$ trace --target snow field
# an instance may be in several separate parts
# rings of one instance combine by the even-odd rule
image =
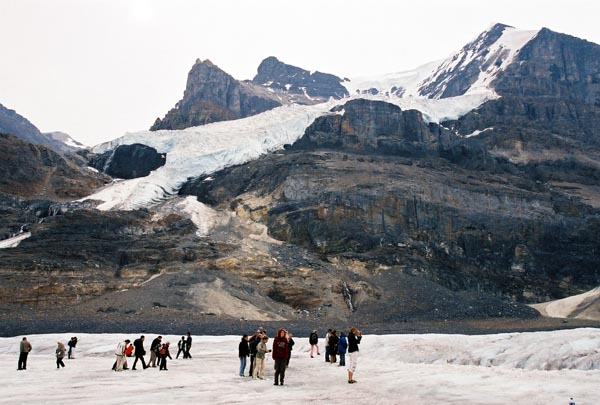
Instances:
[[[324,338],[320,338],[321,355],[311,359],[308,354],[310,346],[306,338],[294,338],[296,342],[283,388],[272,386],[273,360],[267,360],[265,381],[238,376],[239,362],[237,356],[238,336],[194,336],[191,360],[168,360],[169,372],[152,369],[115,373],[110,370],[115,358],[113,354],[118,342],[126,338],[133,340],[137,335],[71,333],[27,336],[34,349],[29,358],[27,371],[16,371],[20,337],[0,338],[0,358],[5,365],[0,371],[0,377],[4,381],[0,403],[34,403],[63,404],[99,403],[106,404],[137,403],[153,404],[192,403],[237,404],[259,401],[265,402],[344,404],[354,401],[382,404],[566,404],[572,396],[578,405],[597,403],[597,387],[600,376],[599,365],[600,329],[576,329],[578,330],[473,336],[455,335],[364,335],[356,374],[357,384],[349,385],[345,368],[323,362]],[[67,341],[70,336],[78,336],[77,359],[65,360],[66,368],[56,371],[54,355],[57,340]],[[170,340],[174,359],[179,336],[165,336],[164,342]],[[146,334],[145,350],[156,334]]]

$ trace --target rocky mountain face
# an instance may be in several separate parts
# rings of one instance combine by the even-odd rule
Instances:
[[[290,103],[311,104],[324,101],[331,97],[340,98],[348,94],[345,88],[340,84],[341,80],[335,76],[318,72],[312,73],[296,67],[282,63],[273,57],[269,57],[260,64],[257,74],[253,81],[238,81],[208,60],[203,61],[197,60],[189,73],[183,98],[176,105],[163,119],[158,118],[149,130],[178,129],[247,117]]]
[[[454,139],[438,128],[428,127],[417,113],[398,111],[396,107],[373,101],[347,102],[343,115],[322,116],[306,131],[306,135],[284,153],[274,155],[211,175],[212,181],[195,180],[182,188],[182,193],[195,195],[205,203],[232,207],[267,225],[272,237],[303,246],[326,258],[341,257],[354,264],[359,263],[369,275],[369,286],[388,298],[402,293],[403,285],[390,281],[399,274],[423,277],[452,291],[477,292],[525,303],[570,295],[597,285],[600,280],[597,254],[600,200],[591,201],[574,195],[573,188],[579,188],[582,194],[596,195],[600,172],[588,166],[586,177],[578,165],[562,165],[559,170],[531,165],[517,165],[491,155],[477,139]],[[543,171],[562,175],[571,187],[560,187],[539,179]],[[381,274],[387,275],[383,285],[376,281]],[[385,147],[403,142],[411,147]]]
[[[518,162],[570,159],[583,160],[589,165],[597,166],[600,126],[600,46],[574,37],[543,29],[527,45],[522,48],[516,59],[493,83],[495,89],[502,97],[496,100],[489,101],[476,110],[447,125],[464,134],[484,131],[479,136],[492,152]]]
[[[40,198],[48,188],[57,196],[65,183],[72,194],[82,180],[68,180],[69,161],[42,148],[18,142],[9,137],[0,162],[10,162],[0,174],[7,195],[0,196],[0,235],[13,234],[27,227],[33,234],[16,248],[0,249],[0,308],[9,311],[32,307],[39,311],[63,306],[87,319],[159,319],[229,320],[238,327],[245,320],[314,322],[400,323],[498,317],[534,318],[538,313],[524,304],[562,298],[590,290],[600,283],[600,156],[598,147],[600,96],[600,46],[545,29],[525,36],[503,25],[495,25],[441,66],[419,87],[404,86],[424,90],[423,96],[442,99],[464,95],[483,84],[499,96],[458,119],[439,123],[426,122],[421,112],[374,100],[351,100],[315,120],[295,144],[251,162],[188,180],[180,189],[180,195],[143,210],[102,212],[93,209],[95,202],[62,204]],[[252,115],[289,102],[313,103],[328,97],[341,97],[339,77],[306,72],[267,57],[252,82],[239,82],[207,61],[195,63],[183,99],[153,129],[179,128]],[[122,176],[137,177],[158,166],[164,157],[142,145],[130,145],[101,156],[88,156],[98,168],[118,168]],[[32,173],[47,173],[63,175],[61,182],[39,181]],[[211,234],[202,236],[190,218],[210,223]],[[15,160],[20,154],[35,165]],[[25,178],[18,177],[21,167],[27,167]],[[13,195],[24,189],[23,199]]]
[[[342,79],[334,75],[318,72],[312,72],[290,65],[286,64],[272,56],[263,60],[258,68],[257,74],[252,81],[254,84],[259,85],[290,94],[297,94],[324,101],[331,97],[338,98],[342,98],[349,95],[347,89],[341,85]]]
[[[52,136],[56,133],[42,134],[39,129],[28,120],[13,110],[7,108],[0,104],[0,134],[12,134],[27,142],[35,144],[44,145],[52,148],[58,151],[73,151],[77,148],[67,145],[62,139]]]
[[[77,155],[61,155],[49,147],[28,143],[12,135],[0,134],[0,192],[10,194],[29,199],[50,199],[58,201],[70,200],[84,197],[108,181],[108,178],[87,168],[87,162],[81,157]]]
[[[166,163],[166,154],[157,152],[155,148],[140,144],[134,144],[132,145],[121,145],[111,151],[98,155],[91,156],[89,160],[89,165],[94,168],[112,177],[123,179],[130,179],[147,176],[152,171],[162,166]]]
[[[42,133],[43,136],[56,142],[55,148],[60,151],[65,152],[75,152],[86,148],[86,146],[72,138],[69,134],[59,131]]]

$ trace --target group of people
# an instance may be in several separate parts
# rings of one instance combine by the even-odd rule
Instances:
[[[239,357],[240,361],[239,376],[244,377],[247,364],[247,358],[250,357],[249,375],[254,379],[264,379],[266,359],[269,352],[274,362],[274,385],[283,385],[286,369],[289,365],[294,343],[293,334],[282,328],[278,330],[271,347],[268,347],[269,337],[264,328],[260,328],[251,336],[244,334],[239,344]],[[146,353],[144,346],[145,336],[143,335],[132,343],[128,338],[119,343],[115,352],[116,360],[112,367],[114,371],[128,370],[127,357],[135,357],[131,370],[136,370],[136,366],[139,360],[144,369],[159,366],[159,370],[167,370],[167,358],[172,359],[169,348],[170,342],[162,343],[162,336],[155,337],[150,346],[150,358],[147,365],[144,357]],[[349,356],[348,373],[348,383],[352,384],[358,382],[353,378],[357,365],[359,347],[362,337],[362,332],[353,326],[347,335],[342,331],[338,335],[335,329],[328,329],[325,339],[325,361],[335,365],[339,355],[339,366],[346,366],[346,352]],[[74,353],[78,338],[72,337],[68,344],[68,353],[64,344],[59,341],[55,352],[57,369],[65,366],[63,361],[64,357],[74,358]],[[32,349],[31,343],[24,336],[20,344],[20,354],[18,364],[18,370],[27,370],[27,358]],[[191,334],[188,330],[187,336],[182,336],[178,344],[178,351],[176,359],[182,354],[184,359],[192,358],[190,351],[192,344]],[[316,328],[309,336],[310,349],[309,356],[314,359],[314,350],[320,357],[319,338]]]
[[[144,347],[145,336],[143,335],[132,343],[128,338],[118,344],[115,352],[116,360],[113,365],[112,369],[116,371],[128,370],[127,358],[136,356],[131,370],[136,370],[136,366],[139,360],[141,362],[143,369],[159,366],[159,370],[167,370],[167,358],[172,359],[169,349],[170,343],[168,342],[162,343],[162,336],[159,336],[153,340],[150,349],[150,358],[148,366],[144,358],[146,351]],[[75,359],[75,349],[78,341],[77,337],[71,337],[67,344],[68,350],[63,342],[58,341],[55,351],[57,370],[66,365],[63,360],[67,355],[69,359]],[[32,349],[32,345],[24,336],[20,343],[20,352],[17,370],[26,370],[28,356]],[[187,336],[182,336],[178,344],[178,352],[176,358],[183,353],[183,358],[187,359],[192,357],[190,351],[192,344],[191,332],[187,332]]]
[[[68,353],[65,344],[60,341],[57,342],[57,347],[55,350],[56,363],[57,369],[64,368],[65,366],[63,360],[67,354],[69,359],[74,358],[74,350],[76,346],[77,342],[77,337],[72,337],[67,344],[69,347]],[[31,351],[33,347],[26,337],[23,337],[20,343],[20,353],[18,362],[18,366],[17,370],[27,370],[27,362],[28,356]]]
[[[356,370],[359,349],[358,347],[362,338],[362,333],[354,326],[350,328],[347,338],[343,331],[340,332],[338,337],[336,329],[329,328],[325,337],[325,362],[332,364],[336,364],[337,360],[336,356],[339,356],[339,366],[346,366],[346,353],[349,353],[348,378],[348,383],[352,384],[357,382],[353,377]],[[317,355],[320,355],[320,350],[318,344],[319,339],[317,330],[313,330],[309,337],[309,343],[311,346],[309,354],[312,359],[314,356],[314,350],[316,349]]]
[[[279,329],[270,350],[267,345],[269,340],[267,333],[261,327],[252,336],[243,335],[239,344],[239,355],[240,363],[239,376],[244,377],[248,357],[250,357],[250,369],[248,375],[255,379],[264,379],[265,362],[267,353],[271,353],[275,362],[274,385],[284,385],[285,371],[289,363],[294,342],[292,334],[284,329]],[[353,326],[349,331],[348,336],[342,331],[338,335],[335,329],[328,329],[326,336],[325,355],[325,361],[334,364],[338,361],[336,356],[339,356],[339,366],[346,366],[346,352],[349,356],[348,373],[348,383],[352,384],[358,382],[353,378],[357,365],[359,347],[362,337],[362,332]],[[316,328],[309,336],[310,349],[309,356],[314,359],[314,350],[320,357],[320,351],[318,343],[319,337]]]
[[[274,361],[274,385],[283,385],[284,383],[286,369],[289,365],[292,350],[295,343],[293,339],[293,334],[283,329],[279,329],[273,341],[272,347],[268,349],[269,336],[263,328],[260,328],[251,336],[244,334],[239,345],[239,353],[240,363],[239,376],[244,377],[245,370],[247,363],[247,358],[250,357],[250,366],[248,375],[255,379],[264,379],[265,373],[264,374],[267,353],[270,353]]]
[[[150,358],[147,365],[144,357],[146,353],[144,346],[145,336],[143,335],[132,343],[128,338],[118,344],[115,352],[116,360],[112,367],[114,371],[128,370],[127,357],[135,357],[131,370],[136,370],[136,366],[139,360],[143,369],[159,366],[159,370],[163,370],[168,371],[167,364],[167,358],[172,360],[170,352],[170,342],[162,342],[162,336],[155,337],[150,346]],[[192,344],[192,339],[191,334],[188,330],[187,336],[182,336],[178,344],[178,352],[175,359],[178,359],[180,354],[183,353],[183,359],[192,359],[190,351]]]

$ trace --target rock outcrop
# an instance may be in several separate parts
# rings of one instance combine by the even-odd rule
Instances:
[[[102,154],[90,157],[89,162],[90,166],[112,177],[124,179],[130,179],[147,176],[152,171],[166,164],[166,154],[157,152],[155,148],[140,144],[134,144],[132,145],[120,145],[113,150]]]
[[[342,79],[334,75],[318,72],[312,72],[281,62],[275,57],[271,56],[263,60],[258,68],[257,74],[252,81],[254,84],[263,86],[291,94],[297,94],[324,101],[331,97],[339,99],[349,95],[347,89],[341,85]]]
[[[12,134],[27,142],[42,145],[53,148],[57,151],[73,151],[74,149],[65,144],[61,139],[56,139],[50,134],[42,134],[39,129],[28,120],[13,110],[7,108],[0,104],[0,134]]]
[[[180,129],[221,121],[233,120],[250,116],[284,105],[293,103],[302,104],[312,104],[324,101],[331,97],[340,98],[348,94],[346,89],[340,84],[341,80],[335,76],[318,72],[312,73],[296,67],[282,63],[273,57],[269,57],[260,64],[257,74],[253,81],[238,81],[208,60],[197,60],[189,73],[183,98],[167,114],[163,119],[158,118],[149,130]]]
[[[83,159],[75,155],[61,155],[48,147],[26,142],[12,135],[0,134],[0,192],[31,199],[50,199],[60,201],[76,199],[90,194],[94,190],[104,185],[108,178],[89,169]]]
[[[270,235],[278,239],[303,246],[326,257],[339,257],[386,267],[386,274],[402,273],[420,276],[455,291],[476,291],[523,302],[563,297],[596,286],[600,278],[598,258],[593,247],[598,244],[599,210],[598,181],[583,174],[596,171],[580,165],[556,162],[554,166],[517,165],[488,154],[484,144],[476,139],[439,141],[440,129],[430,131],[417,114],[406,114],[391,106],[382,106],[374,102],[346,103],[344,115],[319,118],[300,140],[287,151],[211,175],[211,181],[189,182],[181,192],[193,194],[206,203],[229,205],[268,225]],[[377,133],[385,133],[385,138],[411,147],[378,148]],[[540,172],[562,177],[561,184],[543,182]],[[361,139],[357,138],[352,128],[360,128]],[[386,109],[396,113],[376,114]]]
[[[479,133],[478,137],[492,153],[503,156],[515,162],[522,162],[565,159],[577,155],[581,158],[599,162],[600,128],[600,46],[580,39],[543,28],[535,37],[520,50],[513,63],[500,73],[493,83],[494,88],[502,97],[496,100],[488,101],[475,111],[467,114],[456,121],[443,124],[465,135]]]

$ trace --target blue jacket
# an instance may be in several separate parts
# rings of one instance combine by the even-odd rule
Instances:
[[[347,347],[348,345],[347,340],[345,335],[341,335],[339,339],[337,348],[338,352],[339,353],[343,354],[346,353]]]

